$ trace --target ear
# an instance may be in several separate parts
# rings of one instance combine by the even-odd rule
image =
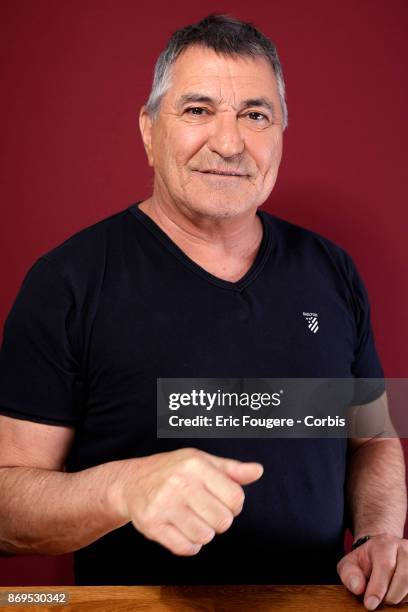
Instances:
[[[144,105],[141,109],[139,116],[139,126],[142,138],[147,155],[148,159],[149,166],[153,166],[154,158],[153,160],[152,143],[152,120],[145,106]]]

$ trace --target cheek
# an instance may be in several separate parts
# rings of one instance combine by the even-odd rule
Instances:
[[[262,174],[265,178],[270,177],[274,179],[278,171],[282,155],[282,136],[280,132],[273,135],[272,139],[268,139],[268,142],[264,144],[264,146],[258,148],[258,158],[259,162],[258,166]]]
[[[152,150],[154,161],[154,165],[155,171],[160,173],[160,170],[165,168],[167,159],[166,158],[165,151],[167,150],[167,146],[166,142],[168,138],[168,133],[164,125],[163,126],[159,119],[159,123],[155,124],[152,133]]]
[[[198,155],[205,145],[207,141],[207,130],[205,126],[194,125],[196,126],[189,126],[179,130],[177,134],[177,150],[176,155],[177,163],[179,166],[188,164],[196,155]]]

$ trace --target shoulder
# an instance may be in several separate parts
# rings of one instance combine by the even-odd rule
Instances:
[[[41,255],[40,260],[47,262],[63,276],[69,278],[75,273],[80,274],[88,270],[92,272],[101,266],[109,254],[121,240],[129,211],[125,209],[106,217],[95,223],[80,230],[72,235],[55,247]]]
[[[75,307],[80,312],[96,310],[100,295],[105,283],[108,266],[117,267],[115,262],[121,259],[121,249],[132,221],[128,221],[132,216],[127,208],[80,230],[50,250],[41,254],[28,270],[22,282],[20,293],[20,300],[25,296],[25,300],[31,304],[41,295],[44,302],[47,296],[48,301],[54,303],[59,299],[63,300],[67,311]]]
[[[263,217],[268,224],[275,237],[289,248],[297,251],[311,249],[324,249],[339,257],[350,257],[343,247],[337,243],[319,233],[288,221],[282,218],[276,216],[266,211],[261,211]]]
[[[349,253],[340,245],[319,233],[288,221],[262,210],[262,216],[270,229],[272,242],[273,242],[278,255],[287,258],[295,258],[302,261],[305,266],[312,266],[318,268],[324,268],[328,266],[348,276],[352,275],[355,269],[353,260]]]

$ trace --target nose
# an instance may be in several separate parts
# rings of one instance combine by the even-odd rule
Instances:
[[[212,122],[211,129],[207,142],[209,149],[224,158],[231,158],[244,152],[245,144],[238,124],[238,120],[234,112],[225,111],[227,112],[218,113],[216,119]]]

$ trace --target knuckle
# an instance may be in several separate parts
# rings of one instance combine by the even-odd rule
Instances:
[[[198,455],[194,454],[194,455],[188,457],[184,460],[183,467],[185,471],[195,473],[199,472],[202,466],[202,461],[200,457]]]
[[[245,500],[245,495],[243,489],[240,487],[236,489],[236,490],[231,496],[230,501],[233,512],[237,514],[241,511]]]
[[[394,569],[395,564],[393,560],[388,557],[383,557],[383,558],[379,560],[378,565],[381,570],[386,571],[393,569]]]
[[[192,447],[185,447],[187,448],[178,449],[180,450],[176,451],[180,456],[181,458],[185,460],[190,458],[199,456],[201,452],[197,449]]]
[[[199,547],[194,544],[185,543],[176,545],[172,548],[172,552],[177,555],[180,556],[192,556],[198,553],[201,548],[201,546]]]
[[[186,489],[188,485],[188,482],[184,476],[178,472],[174,472],[168,476],[166,482],[166,486],[171,494],[173,495],[175,490],[181,491]]]
[[[155,541],[159,539],[160,529],[160,524],[157,522],[150,522],[152,523],[145,524],[143,527],[143,535],[149,539],[151,540],[155,540]]]
[[[199,539],[199,543],[206,544],[207,544],[214,538],[215,534],[215,533],[214,529],[206,529],[202,534],[200,538]]]
[[[230,513],[226,513],[220,517],[216,522],[215,526],[215,530],[217,533],[221,533],[227,530],[231,525],[233,521],[233,515]]]

